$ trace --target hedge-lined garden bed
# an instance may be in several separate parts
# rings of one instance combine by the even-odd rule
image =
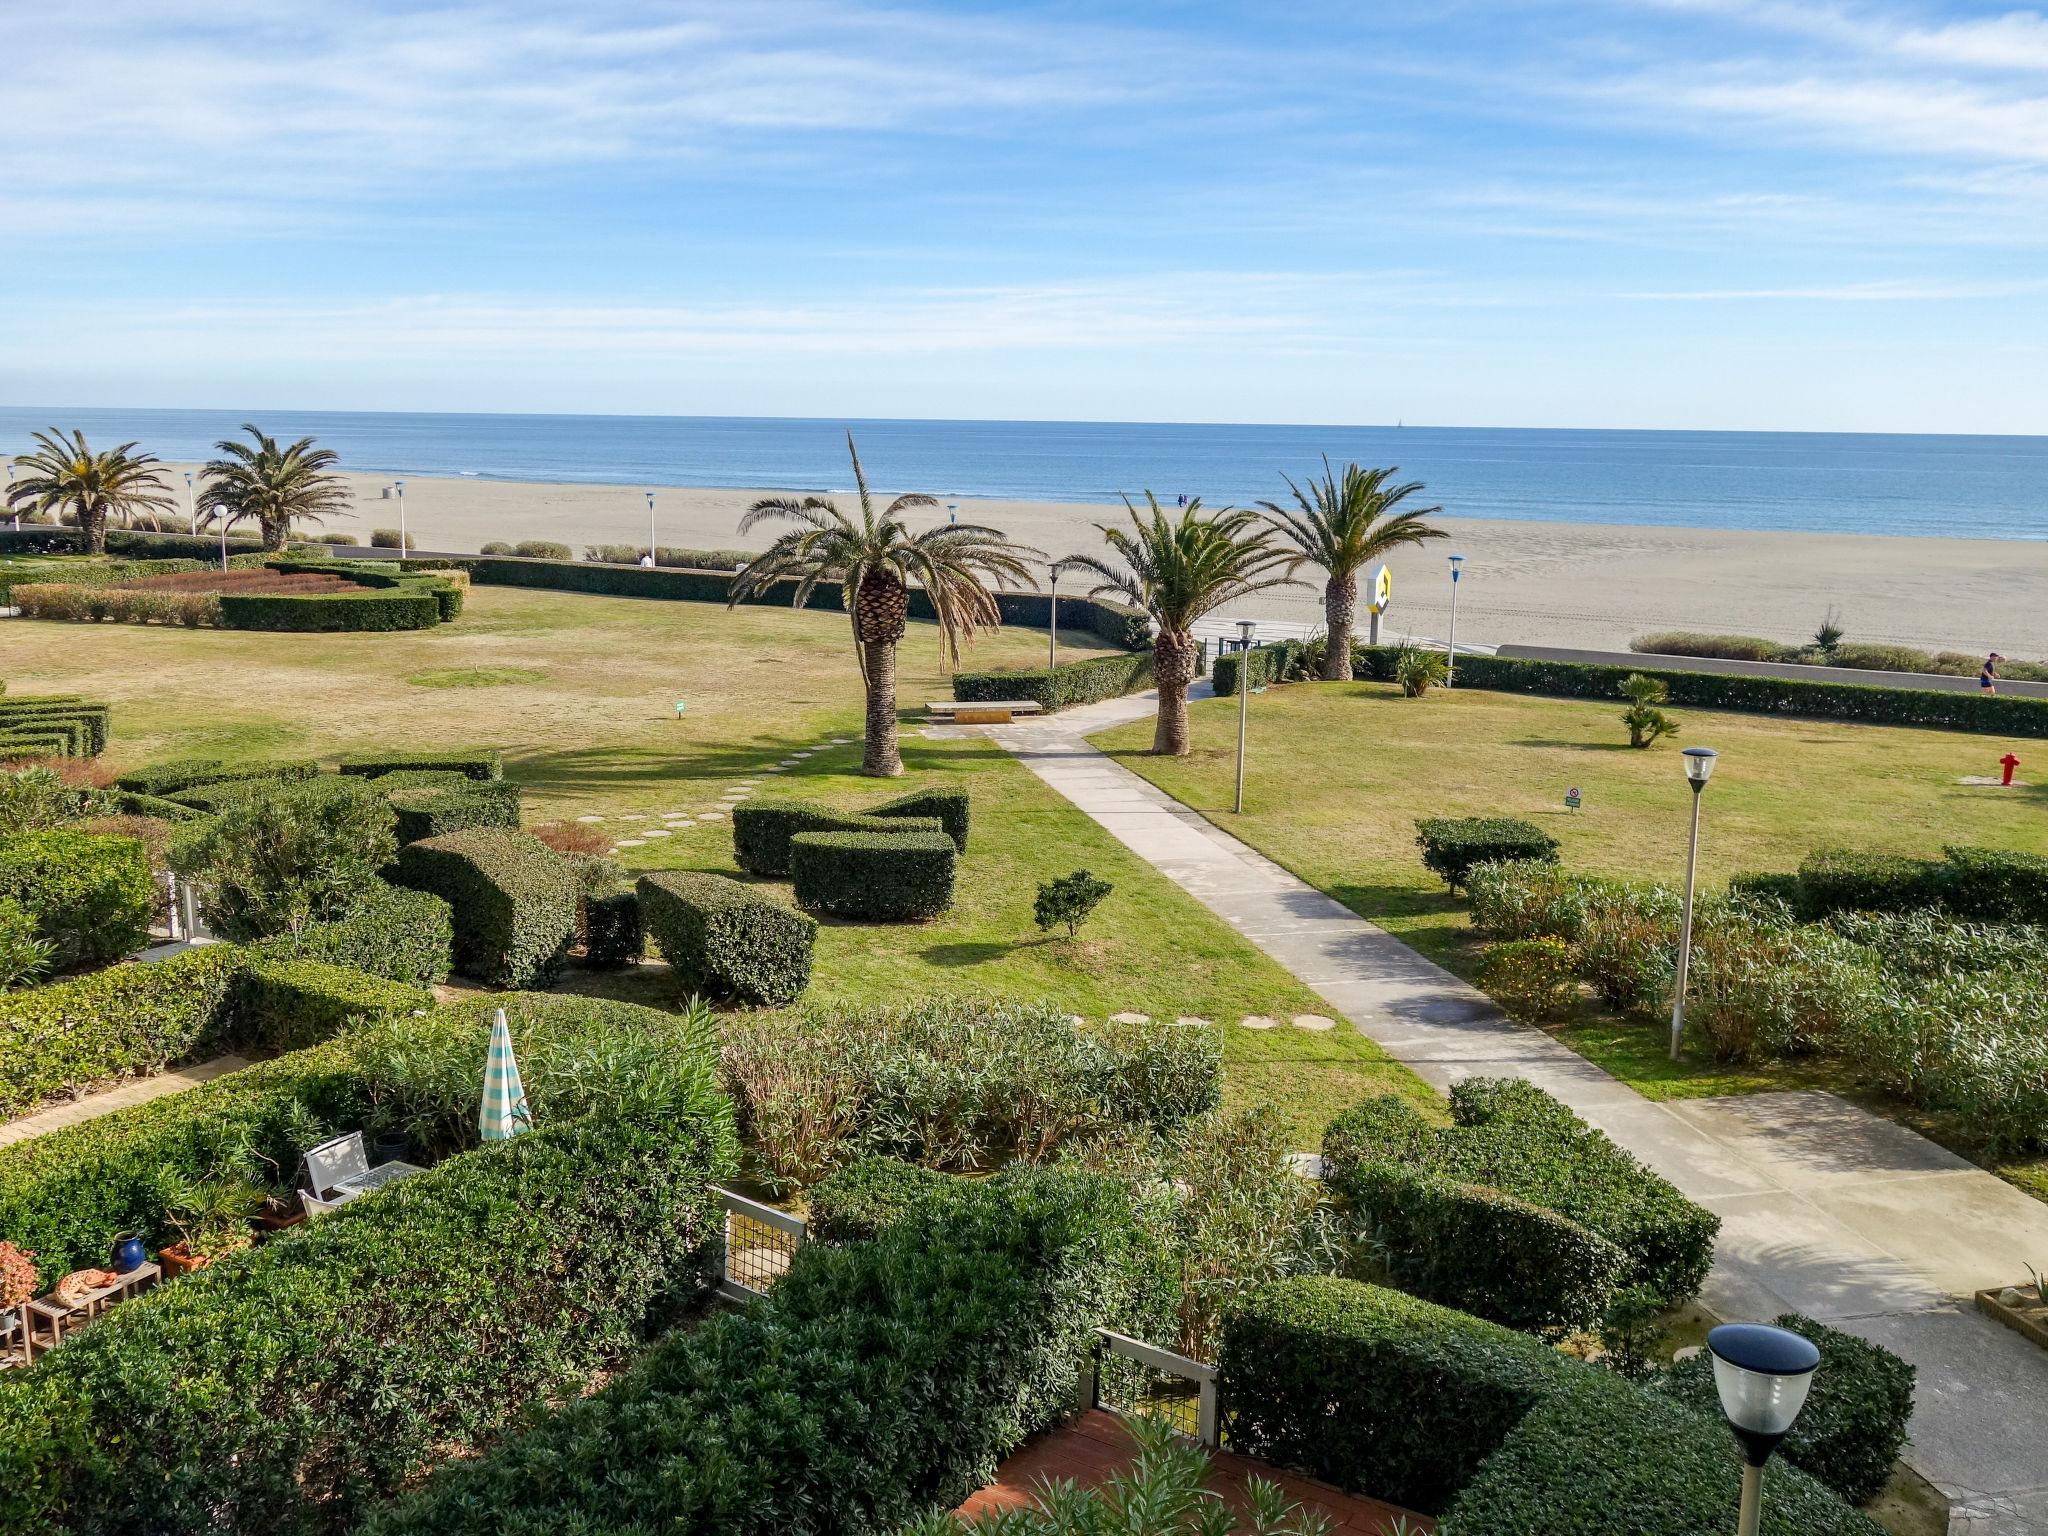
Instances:
[[[244,561],[227,575],[246,577],[251,570],[268,569],[287,576],[328,577],[346,585],[336,590],[254,592],[234,589],[170,591],[124,584],[184,574],[203,579],[210,568],[197,562],[178,562],[180,571],[166,572],[162,561],[143,568],[93,565],[43,567],[31,573],[37,580],[11,582],[6,595],[28,617],[71,621],[160,623],[248,630],[306,632],[387,631],[429,628],[460,616],[464,592],[458,583],[427,568],[411,572],[375,562],[324,562],[273,558],[253,564]]]

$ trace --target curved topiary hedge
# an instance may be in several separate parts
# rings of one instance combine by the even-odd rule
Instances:
[[[640,914],[659,952],[672,969],[681,992],[769,1005],[791,1003],[809,984],[817,923],[809,917],[736,880],[711,873],[665,871],[640,877],[637,886]]]
[[[390,875],[395,883],[437,895],[448,903],[454,923],[454,969],[500,987],[523,988],[547,981],[559,972],[576,932],[578,884],[561,857],[529,833],[489,828],[447,834],[401,847]]]
[[[798,905],[845,918],[886,921],[924,920],[939,915],[952,905],[957,855],[952,839],[942,831],[916,832],[803,832],[791,839],[791,882]]]
[[[746,801],[734,807],[732,815],[735,862],[746,872],[769,878],[786,878],[790,875],[791,839],[801,832],[861,832],[894,833],[943,830],[938,818],[891,817],[842,811],[805,800]]]

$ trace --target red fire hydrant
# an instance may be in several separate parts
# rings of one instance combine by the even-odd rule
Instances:
[[[1999,760],[2003,769],[2002,786],[2011,786],[2016,768],[2020,765],[2020,759],[2014,754],[2009,752]]]

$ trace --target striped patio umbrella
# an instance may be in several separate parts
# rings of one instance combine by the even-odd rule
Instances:
[[[506,1140],[533,1125],[513,1049],[506,1015],[503,1008],[496,1010],[488,1051],[483,1093],[478,1123],[482,1139],[487,1142]]]

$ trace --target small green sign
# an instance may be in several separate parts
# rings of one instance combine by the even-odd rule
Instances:
[[[678,717],[684,716],[686,710],[686,702],[678,699],[675,703],[675,712]]]
[[[1576,812],[1581,808],[1582,801],[1581,790],[1575,786],[1568,789],[1565,796],[1565,803],[1569,811]]]

